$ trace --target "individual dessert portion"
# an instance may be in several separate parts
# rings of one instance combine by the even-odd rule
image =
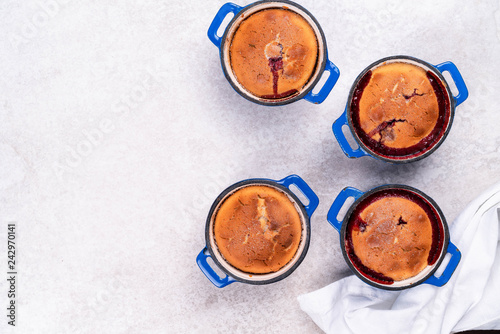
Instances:
[[[373,198],[354,212],[350,219],[346,236],[346,248],[353,264],[366,276],[380,283],[390,283],[407,279],[416,275],[429,265],[435,263],[437,255],[437,241],[440,234],[435,216],[426,209],[419,203],[404,195],[395,193],[391,193]]]
[[[285,194],[272,187],[263,185],[252,185],[240,189],[229,196],[220,206],[216,214],[214,222],[214,235],[217,246],[221,254],[231,265],[244,272],[258,274],[275,272],[287,264],[294,256],[297,251],[301,238],[302,231],[301,218],[295,206]]]
[[[352,118],[356,132],[365,145],[383,154],[394,155],[405,155],[424,150],[439,139],[448,122],[445,116],[449,110],[447,106],[446,91],[441,82],[434,74],[418,66],[403,62],[386,63],[369,71],[368,71],[358,83],[353,95],[352,106]]]
[[[281,9],[266,9],[252,14],[241,23],[235,32],[230,45],[230,63],[232,70],[240,84],[253,95],[267,99],[280,99],[296,94],[308,83],[316,68],[318,59],[318,44],[314,30],[304,18],[292,11]]]

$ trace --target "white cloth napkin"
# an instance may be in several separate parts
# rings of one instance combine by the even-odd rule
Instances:
[[[397,292],[382,290],[369,286],[354,275],[335,282],[319,290],[298,297],[299,305],[315,322],[323,330],[328,333],[448,333],[472,329],[500,329],[500,254],[499,231],[500,199],[500,182],[489,189],[472,202],[467,207],[450,226],[450,239],[458,247],[462,254],[462,259],[454,274],[446,285],[439,287],[423,284],[416,287]]]

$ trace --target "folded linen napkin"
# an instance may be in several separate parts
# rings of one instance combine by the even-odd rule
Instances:
[[[315,322],[323,330],[328,333],[448,333],[472,329],[500,329],[500,244],[499,239],[500,193],[500,182],[489,189],[469,204],[466,208],[450,226],[450,239],[458,247],[462,254],[462,260],[446,286],[440,287],[424,284],[402,291],[386,291],[369,286],[354,275],[335,282],[321,289],[298,297],[299,305]]]

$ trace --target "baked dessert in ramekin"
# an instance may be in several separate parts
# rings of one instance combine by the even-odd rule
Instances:
[[[443,232],[439,227],[438,219],[425,202],[408,192],[395,190],[390,190],[377,193],[367,199],[353,211],[349,220],[345,236],[345,244],[348,255],[352,262],[362,271],[373,279],[383,282],[401,281],[415,276],[428,266],[436,262],[439,249],[439,244],[443,239]]]
[[[460,73],[453,63],[447,62],[434,66],[417,58],[406,56],[394,56],[378,60],[363,70],[352,85],[345,111],[334,123],[332,127],[336,138],[345,154],[351,158],[371,156],[387,162],[398,163],[407,163],[421,159],[431,154],[442,144],[450,130],[454,115],[455,107],[467,99],[468,91]],[[441,72],[449,72],[459,91],[459,95],[453,96],[448,85]],[[341,128],[348,125],[359,148],[353,148],[348,142]]]
[[[352,95],[351,110],[352,123],[356,134],[364,144],[378,154],[390,156],[406,156],[413,153],[422,151],[439,140],[443,132],[447,127],[450,120],[450,103],[448,94],[440,80],[433,72],[426,70],[419,66],[405,62],[393,62],[383,64],[365,73],[358,83]]]
[[[310,217],[318,205],[319,199],[303,179],[296,175],[291,175],[281,180],[251,179],[238,182],[229,187],[220,194],[212,205],[207,219],[205,231],[206,246],[199,254],[197,258],[198,265],[207,278],[218,287],[223,287],[236,281],[244,283],[260,285],[274,283],[287,277],[300,265],[308,250],[310,239]],[[307,205],[303,204],[289,187],[295,185],[308,201]],[[212,259],[217,267],[225,273],[221,275],[215,272],[207,259]]]
[[[432,199],[417,189],[404,185],[384,185],[365,192],[350,187],[344,188],[336,198],[327,215],[328,222],[340,233],[340,241],[342,252],[347,264],[360,279],[373,286],[390,290],[401,290],[423,283],[441,286],[447,283],[461,259],[460,251],[449,240],[448,226],[440,209]],[[338,220],[339,211],[349,197],[354,197],[355,201],[350,207],[342,220]],[[451,254],[450,260],[446,265],[442,274],[436,276],[435,274],[447,253]]]
[[[216,244],[223,257],[233,266],[245,272],[252,273],[265,273],[276,272],[291,260],[297,251],[302,234],[301,218],[294,203],[284,193],[266,185],[255,185],[242,188],[235,192],[222,203],[215,215],[213,230]]]
[[[231,68],[239,82],[244,88],[254,95],[266,99],[278,99],[297,94],[311,78],[318,63],[318,44],[314,30],[304,18],[296,13],[286,9],[271,8],[254,13],[241,22],[233,37],[229,48],[230,64]]]
[[[297,3],[287,0],[279,1],[258,1],[243,7],[230,3],[223,5],[212,22],[208,31],[208,37],[219,49],[221,65],[226,78],[236,92],[248,100],[262,105],[273,106],[283,105],[303,99],[316,104],[322,103],[326,98],[339,78],[340,73],[338,69],[328,58],[326,40],[320,25],[311,13]],[[225,29],[222,38],[217,33],[224,18],[231,13],[235,15]],[[329,75],[321,87],[315,87],[324,73],[329,71]],[[312,91],[314,87],[319,88],[317,94]]]

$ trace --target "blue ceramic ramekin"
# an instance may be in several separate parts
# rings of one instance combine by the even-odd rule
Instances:
[[[285,0],[279,1],[258,1],[244,7],[231,3],[227,3],[222,6],[214,18],[208,30],[208,37],[219,49],[221,65],[225,76],[235,91],[248,100],[262,105],[273,106],[285,105],[301,99],[317,104],[322,103],[327,97],[337,81],[340,74],[339,69],[328,59],[326,39],[320,25],[310,12],[301,6],[291,1]],[[318,43],[318,60],[315,71],[307,84],[297,93],[291,96],[278,99],[267,99],[256,96],[247,91],[237,80],[231,68],[229,50],[233,35],[241,22],[249,16],[259,11],[273,8],[286,9],[299,15],[305,19],[313,29],[316,35]],[[235,15],[225,29],[223,36],[218,36],[217,32],[226,16],[231,13]],[[329,76],[317,94],[311,92],[325,72],[329,72]]]
[[[364,69],[354,82],[351,88],[347,104],[344,113],[333,123],[332,130],[341,148],[347,157],[352,158],[357,158],[365,156],[370,156],[387,162],[396,163],[406,163],[416,161],[428,156],[436,150],[444,141],[450,130],[454,116],[455,108],[467,99],[468,95],[468,90],[462,77],[456,66],[451,62],[446,62],[436,65],[432,65],[422,60],[408,56],[393,56],[378,60]],[[449,107],[449,111],[447,111],[447,118],[443,121],[446,126],[440,131],[438,139],[429,144],[426,148],[404,156],[393,156],[380,154],[371,148],[367,146],[357,134],[353,124],[352,115],[352,105],[354,94],[359,83],[364,76],[370,71],[380,66],[396,62],[402,62],[412,64],[432,73],[439,79],[447,94],[445,98]],[[451,92],[448,84],[442,74],[444,72],[448,72],[453,80],[458,90],[458,95],[453,96]],[[359,147],[355,149],[352,148],[342,130],[343,126],[348,126],[352,135]]]
[[[460,262],[461,254],[456,246],[450,242],[449,231],[444,215],[433,199],[417,189],[404,185],[392,184],[377,187],[365,192],[363,192],[355,188],[349,187],[344,188],[335,199],[327,215],[327,220],[340,234],[340,243],[343,255],[346,262],[353,272],[362,280],[366,283],[375,287],[388,290],[401,290],[416,286],[423,283],[429,284],[440,287],[446,284],[449,280]],[[433,264],[428,266],[415,276],[401,281],[395,281],[391,284],[378,282],[365,273],[354,264],[347,250],[348,246],[346,236],[347,230],[351,216],[357,207],[363,204],[364,201],[379,194],[383,194],[388,191],[394,191],[399,192],[406,196],[413,196],[425,204],[435,217],[437,222],[439,231],[437,259]],[[339,212],[346,201],[350,197],[354,198],[354,202],[349,208],[343,219],[338,219]],[[435,274],[438,269],[445,258],[446,254],[451,254],[450,259],[441,275],[438,278]]]
[[[298,267],[305,257],[310,243],[310,217],[316,209],[319,203],[318,197],[302,178],[296,175],[290,175],[281,180],[277,181],[268,179],[250,179],[238,182],[232,185],[225,190],[217,197],[210,210],[207,218],[205,232],[206,246],[198,255],[196,261],[200,269],[205,275],[216,287],[221,288],[226,286],[236,281],[251,284],[260,285],[273,283],[283,279],[288,276]],[[232,266],[224,258],[218,249],[213,231],[213,226],[216,213],[221,204],[236,191],[245,187],[256,185],[263,185],[271,187],[285,194],[294,204],[301,219],[302,229],[301,240],[296,253],[292,259],[278,271],[272,273],[262,274],[251,274],[240,270]],[[300,200],[290,189],[291,184],[296,186],[299,190],[308,200],[308,204],[304,205]],[[211,258],[220,270],[226,275],[222,277],[218,275],[208,262],[208,258]]]

